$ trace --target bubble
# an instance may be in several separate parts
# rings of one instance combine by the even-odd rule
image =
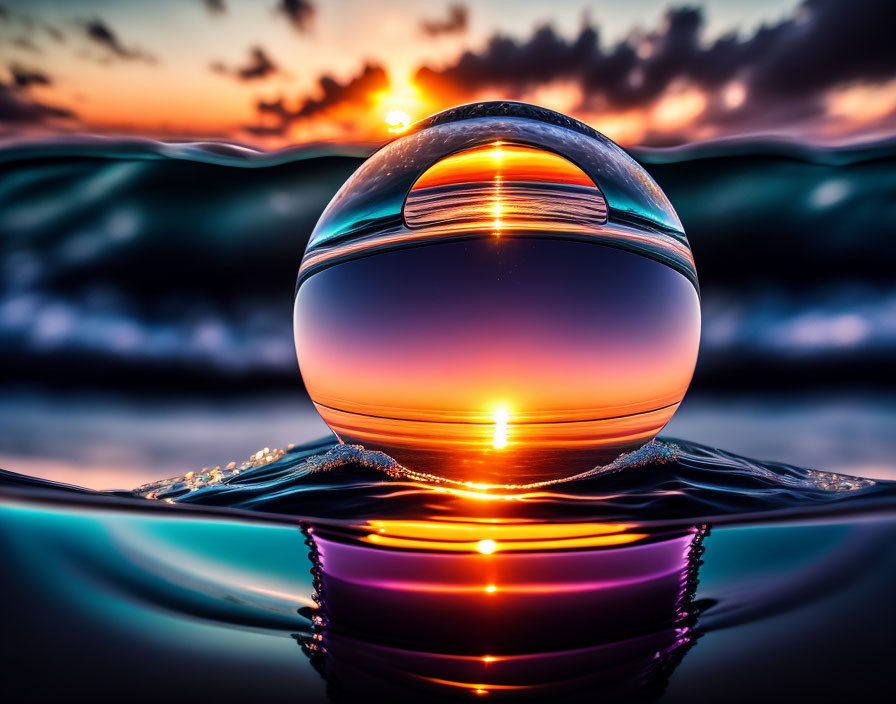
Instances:
[[[404,135],[380,149],[352,175],[325,210],[312,235],[300,267],[294,311],[295,337],[300,368],[308,391],[321,416],[343,442],[386,452],[405,467],[478,485],[532,482],[572,475],[604,463],[651,440],[671,418],[685,394],[695,366],[700,332],[699,296],[692,254],[679,220],[661,189],[636,162],[605,136],[566,116],[523,103],[489,102],[457,107],[411,126]]]

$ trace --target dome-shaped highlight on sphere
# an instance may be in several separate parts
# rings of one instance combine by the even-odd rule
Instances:
[[[655,181],[616,145],[581,123],[532,105],[499,102],[463,106],[429,118],[375,153],[352,175],[321,216],[302,260],[295,303],[296,347],[305,384],[319,412],[341,440],[384,451],[411,469],[474,483],[519,484],[572,475],[608,461],[654,437],[673,414],[688,387],[696,359],[701,324],[693,258],[676,214]]]

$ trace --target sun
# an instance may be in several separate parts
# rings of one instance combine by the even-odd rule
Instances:
[[[396,109],[390,111],[385,118],[385,123],[389,131],[395,133],[404,131],[411,124],[410,116],[405,111]]]
[[[494,428],[493,445],[495,449],[503,449],[507,447],[508,443],[507,435],[509,415],[509,411],[504,407],[498,407],[494,413]],[[500,221],[496,220],[496,228],[500,228]]]

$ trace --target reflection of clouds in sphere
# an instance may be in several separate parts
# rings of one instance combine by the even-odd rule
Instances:
[[[308,391],[324,419],[343,441],[386,451],[407,467],[476,483],[532,482],[582,471],[651,440],[672,416],[687,389],[695,363],[700,329],[699,301],[692,255],[676,214],[658,186],[629,156],[600,134],[561,114],[518,103],[480,103],[447,111],[418,124],[373,155],[338,192],[318,222],[302,262],[295,307],[295,335],[300,366]]]

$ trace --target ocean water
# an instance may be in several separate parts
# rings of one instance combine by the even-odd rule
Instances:
[[[674,440],[657,441],[575,478],[515,486],[470,485],[408,470],[386,455],[324,438],[295,447],[259,450],[249,460],[154,482],[129,491],[95,492],[6,472],[0,475],[0,548],[6,577],[2,582],[6,677],[33,700],[52,696],[91,701],[131,698],[299,701],[463,701],[480,697],[532,701],[754,701],[759,697],[870,701],[890,686],[885,665],[896,609],[889,599],[896,574],[891,540],[896,536],[896,483],[751,460],[705,446]]]
[[[79,138],[8,146],[0,150],[0,385],[0,542],[3,681],[15,701],[423,701],[493,699],[549,701],[885,701],[890,699],[896,576],[892,358],[896,347],[894,144],[835,149],[743,141],[635,154],[674,202],[692,244],[701,277],[703,332],[695,381],[661,441],[570,480],[491,488],[407,471],[387,456],[338,447],[303,394],[290,325],[296,273],[309,233],[322,208],[365,155],[337,149],[259,153],[236,146]],[[568,468],[551,465],[545,474],[564,476]]]

